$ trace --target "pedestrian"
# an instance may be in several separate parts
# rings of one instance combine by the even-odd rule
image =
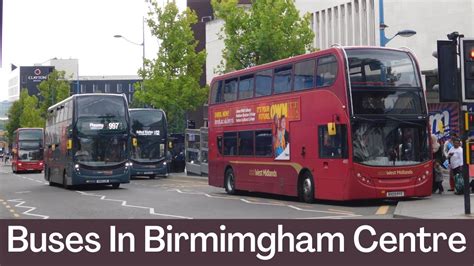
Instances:
[[[463,155],[463,149],[461,146],[461,142],[459,138],[453,138],[452,140],[453,146],[448,152],[448,157],[450,162],[450,166],[454,178],[455,186],[454,186],[456,195],[457,194],[461,194],[463,193],[462,189],[463,187],[464,186],[459,183],[463,181],[462,180]]]
[[[445,162],[442,164],[449,169],[449,182],[450,188],[447,190],[450,191],[454,191],[454,177],[451,166],[450,168],[449,166],[450,160],[448,153],[449,151],[453,146],[452,141],[452,139],[457,138],[457,136],[454,132],[451,137],[449,135],[447,140],[445,140],[443,147],[443,154]]]
[[[444,189],[442,185],[443,177],[442,169],[441,165],[439,161],[435,161],[434,164],[434,169],[435,177],[434,182],[435,186],[433,190],[433,193],[435,193],[438,191],[439,194],[442,194],[444,191]]]
[[[432,150],[433,158],[433,194],[438,188],[436,181],[436,164],[437,162],[441,168],[441,166],[443,162],[443,152],[441,148],[441,145],[436,135],[432,134],[431,137]]]

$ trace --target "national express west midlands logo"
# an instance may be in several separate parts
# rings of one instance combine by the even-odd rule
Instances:
[[[34,75],[29,75],[27,78],[32,81],[35,82],[40,82],[47,79],[47,75],[42,75],[42,73],[41,69],[37,68],[33,70]]]

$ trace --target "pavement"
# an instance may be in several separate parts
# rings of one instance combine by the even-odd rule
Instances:
[[[453,191],[448,191],[449,187],[449,171],[444,171],[443,176],[444,176],[443,181],[444,192],[441,194],[435,193],[430,197],[415,199],[410,199],[402,201],[399,201],[393,214],[394,218],[430,219],[474,219],[474,214],[465,214],[464,194],[460,195],[455,195]],[[473,200],[474,198],[474,194],[470,193],[471,204],[471,208],[474,212]]]

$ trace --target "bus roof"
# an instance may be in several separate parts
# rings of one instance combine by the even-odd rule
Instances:
[[[234,71],[215,77],[211,80],[211,84],[218,80],[223,80],[237,76],[253,73],[258,71],[267,69],[271,67],[288,64],[293,62],[311,58],[319,55],[334,54],[335,52],[340,53],[344,50],[353,49],[368,49],[391,50],[412,53],[412,52],[404,49],[400,49],[384,47],[374,46],[335,46],[330,48],[322,50],[300,55],[295,56],[255,66],[239,70]]]
[[[88,96],[99,96],[97,95],[104,96],[120,97],[124,98],[125,97],[124,94],[120,94],[104,93],[86,93],[84,94],[76,94],[69,97],[59,102],[54,105],[49,107],[48,110],[49,111],[60,106],[66,102],[74,98]]]
[[[160,108],[156,109],[158,108],[129,108],[129,111],[140,111],[155,110],[164,112],[164,110]]]

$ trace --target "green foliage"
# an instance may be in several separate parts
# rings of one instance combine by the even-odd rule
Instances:
[[[65,78],[65,71],[57,71],[55,70],[48,75],[48,79],[43,81],[38,85],[42,98],[40,105],[40,113],[42,118],[46,120],[47,109],[51,106],[67,98],[70,94],[70,83]]]
[[[37,96],[29,96],[27,89],[23,89],[20,94],[19,100],[15,101],[10,108],[8,112],[8,122],[6,125],[8,139],[11,141],[15,130],[22,127],[44,127],[46,121],[41,117]]]
[[[39,127],[44,128],[45,124],[45,119],[41,117],[40,109],[39,108],[38,101],[37,97],[33,95],[33,96],[26,95],[26,97],[23,101],[23,111],[20,117],[20,127],[24,127],[22,128],[29,127]]]
[[[208,87],[201,87],[199,83],[206,55],[204,50],[198,53],[195,50],[198,43],[194,37],[191,26],[197,22],[196,14],[188,9],[180,14],[174,1],[167,4],[162,11],[156,1],[152,1],[149,16],[147,21],[153,35],[161,42],[156,60],[146,60],[145,69],[141,69],[140,73],[144,78],[143,87],[137,85],[134,99],[138,102],[131,105],[136,106],[151,106],[165,110],[168,118],[170,132],[183,132],[185,127],[184,115],[186,111],[194,110],[206,101],[208,91]]]
[[[252,6],[248,9],[237,5],[238,0],[211,0],[212,7],[215,11],[215,15],[224,20],[225,24],[220,34],[220,39],[224,40],[225,48],[223,51],[223,59],[219,71],[226,72],[250,67],[301,54],[312,50],[312,43],[314,38],[314,34],[310,27],[310,13],[301,18],[294,4],[294,0],[252,0]]]

